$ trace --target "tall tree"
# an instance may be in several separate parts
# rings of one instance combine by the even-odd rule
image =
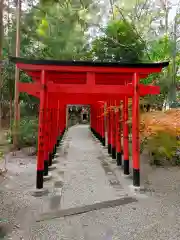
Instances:
[[[13,142],[15,149],[18,145],[18,125],[20,120],[19,103],[19,92],[18,88],[19,74],[20,73],[18,68],[16,66],[15,73],[15,85],[14,102],[14,135]],[[20,27],[21,9],[21,0],[16,0],[16,57],[19,57],[20,49]]]
[[[95,59],[103,61],[132,62],[142,61],[141,60],[143,56],[144,52],[145,43],[141,41],[140,40],[137,34],[134,30],[132,25],[128,21],[118,20],[110,20],[107,26],[105,27],[103,36],[101,36],[95,39],[92,44],[92,57]]]
[[[96,24],[99,20],[99,18],[93,16],[96,16],[99,10],[99,5],[92,2],[92,0],[81,1],[77,1],[59,2],[50,5],[47,3],[42,6],[36,5],[33,11],[34,17],[34,25],[37,26],[36,32],[40,42],[43,44],[46,54],[46,58],[63,59],[78,59],[84,57],[86,50],[86,46],[88,42],[89,32],[89,28]]]
[[[2,112],[1,93],[3,84],[2,81],[2,57],[3,41],[3,0],[0,0],[0,130],[1,132],[2,124]]]

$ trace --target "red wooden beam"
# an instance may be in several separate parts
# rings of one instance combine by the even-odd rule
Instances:
[[[88,86],[84,85],[79,85],[77,88],[77,85],[73,84],[67,84],[69,85],[63,84],[57,84],[49,83],[48,86],[48,91],[50,92],[69,93],[84,94],[82,93],[91,94],[102,94],[100,93],[107,94],[118,94],[122,95],[133,96],[133,86],[131,85],[126,86],[122,85],[107,85],[95,85],[91,90]],[[151,86],[140,84],[139,87],[140,88],[139,91],[140,95],[143,96],[149,94],[159,94],[160,92],[160,87],[158,86]]]
[[[24,92],[28,93],[28,94],[39,98],[39,93],[41,89],[41,84],[39,83],[26,83],[18,82],[18,88],[20,92]]]
[[[47,76],[48,80],[50,80],[56,83],[60,83],[77,84],[85,84],[86,80],[86,73],[78,73],[76,72],[68,73],[47,71]],[[124,73],[120,74],[116,73],[106,73],[108,74],[101,73],[97,73],[96,75],[95,73],[96,83],[96,84],[111,85],[121,85],[125,84],[126,80],[128,82],[132,82],[133,76],[133,74],[131,73]],[[33,80],[38,81],[40,80],[40,71],[26,71],[26,72],[29,76],[33,78]],[[142,79],[147,77],[149,75],[147,74],[140,74],[140,78]]]
[[[37,70],[53,71],[66,72],[87,72],[106,73],[134,73],[134,72],[143,74],[141,73],[149,74],[154,73],[161,72],[162,67],[161,66],[157,67],[148,67],[144,68],[138,67],[111,67],[103,66],[99,67],[95,66],[69,66],[49,65],[41,65],[21,63],[19,62],[20,63],[16,63],[16,66],[21,69],[26,71],[28,70],[32,71]]]
[[[98,99],[103,100],[106,95],[109,99],[111,97],[114,99],[122,99],[122,97],[126,94],[130,96],[133,96],[133,87],[132,85],[124,86],[107,86],[95,85],[95,90],[91,90],[91,93],[89,93],[89,88],[85,85],[83,86],[79,85],[78,89],[76,89],[74,84],[70,85],[63,84],[63,85],[58,84],[48,83],[48,92],[56,93],[56,97],[58,94],[61,99],[60,95],[63,95],[63,97],[68,96],[76,94],[77,97],[81,98],[81,95],[87,95],[88,99],[93,98],[98,94],[104,98],[102,99]],[[19,82],[18,85],[20,93],[21,92],[26,92],[31,95],[37,96],[38,98],[38,92],[40,92],[41,87],[41,83],[23,83]],[[144,96],[148,94],[159,94],[160,92],[160,87],[158,86],[151,86],[147,85],[139,84],[139,90],[140,96]]]
[[[40,80],[41,72],[42,71],[25,71],[27,75],[31,76],[32,77],[38,77]]]
[[[140,96],[144,96],[149,94],[154,95],[160,94],[160,87],[158,86],[147,85],[139,84],[139,90]]]
[[[133,78],[133,74],[131,73],[120,73],[122,74],[114,73],[96,73],[96,84],[99,84],[104,85],[102,84],[109,85],[107,84],[112,85],[121,85],[126,83],[124,82],[132,82]],[[147,77],[149,75],[147,74],[140,74],[140,78],[142,78],[142,79]]]
[[[100,93],[107,94],[115,94],[126,95],[131,96],[133,93],[133,87],[131,86],[127,86],[121,85],[123,86],[102,85],[94,85],[90,89],[88,85],[78,85],[78,88],[76,84],[60,84],[48,83],[48,91],[51,92],[68,93],[72,93],[85,94],[83,93],[90,94],[102,94]]]
[[[54,99],[54,101],[56,101],[60,100],[61,104],[91,104],[96,103],[100,101],[102,101],[106,102],[110,99],[116,101],[118,101],[123,99],[125,98],[120,95],[108,95],[104,94],[100,95],[99,94],[97,95],[93,94],[93,98],[92,99],[92,95],[84,94],[60,94],[62,95],[52,93],[48,93],[48,95],[51,99],[52,96]],[[34,93],[29,91],[28,94],[29,94],[35,97],[39,98],[39,93]]]
[[[88,103],[87,104],[92,102],[92,103],[96,102],[100,100],[106,100],[107,98],[118,99],[122,99],[122,96],[118,94],[92,94],[94,95],[88,94],[76,94],[72,93],[68,94],[64,93],[60,93],[56,92],[57,93],[51,92],[49,92],[48,95],[54,97],[57,102],[58,99],[64,102],[72,103],[73,102],[77,104],[86,103]],[[23,83],[19,82],[18,85],[19,91],[22,92],[26,92],[31,95],[37,97],[38,99],[40,95],[39,93],[41,88],[41,84],[37,83]]]
[[[100,94],[102,95],[97,94],[93,94],[93,98],[91,94],[63,94],[59,96],[57,96],[58,101],[59,99],[62,105],[62,103],[65,104],[93,104],[98,102],[99,101],[107,101],[109,99],[114,99],[114,100],[118,99],[119,100],[123,98],[119,95],[112,95]],[[51,92],[49,96],[51,96],[52,93]],[[53,98],[56,99],[56,97]]]

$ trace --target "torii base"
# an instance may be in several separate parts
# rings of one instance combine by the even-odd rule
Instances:
[[[122,153],[121,152],[117,152],[117,159],[116,157],[117,161],[117,166],[121,166],[122,164]]]
[[[111,144],[108,144],[108,154],[111,154]]]
[[[45,196],[49,193],[48,189],[44,188],[40,188],[42,189],[35,189],[30,191],[31,195],[35,197],[40,197]]]

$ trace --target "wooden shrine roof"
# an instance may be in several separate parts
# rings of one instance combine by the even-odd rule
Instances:
[[[35,65],[40,65],[67,66],[77,66],[86,67],[84,66],[91,67],[105,67],[110,68],[108,67],[125,68],[163,68],[168,66],[169,64],[169,62],[154,62],[156,63],[148,62],[143,62],[145,63],[137,62],[132,63],[128,62],[110,62],[90,61],[82,61],[68,60],[64,61],[60,60],[44,60],[38,59],[40,60],[34,60],[23,58],[10,57],[9,59],[13,62],[17,64],[17,63],[21,63]]]
[[[33,83],[23,83],[19,82],[19,91],[28,93],[39,98],[40,91],[42,87],[41,84],[41,76],[45,76],[47,83],[48,94],[53,94],[52,97],[60,99],[69,99],[66,103],[81,104],[79,103],[88,104],[93,101],[97,101],[111,99],[120,99],[124,96],[132,97],[134,92],[132,82],[134,78],[134,73],[137,72],[139,79],[147,78],[149,74],[161,72],[162,68],[169,66],[169,62],[151,63],[106,62],[88,61],[68,61],[46,60],[34,60],[14,57],[10,57],[10,61],[14,62],[18,68],[22,70],[30,76],[34,80]],[[141,97],[147,94],[159,94],[160,90],[159,86],[144,86],[140,83],[139,88],[139,93]],[[40,75],[43,69],[47,74]]]

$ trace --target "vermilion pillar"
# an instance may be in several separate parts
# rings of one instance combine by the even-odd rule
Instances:
[[[96,137],[96,112],[95,105],[93,105],[93,132]]]
[[[105,128],[104,123],[105,125],[104,120],[104,103],[100,101],[99,101],[97,105],[98,107],[98,116],[99,132],[99,139],[102,145],[105,146]]]
[[[94,129],[94,136],[97,137],[97,123],[96,112],[96,108],[94,103],[93,108],[93,116],[94,126],[93,131]]]
[[[60,106],[61,110],[60,120],[61,124],[61,141],[65,132],[65,111],[64,104],[63,104]]]
[[[98,113],[99,115],[99,110],[97,104],[96,105],[96,121],[97,125],[96,126],[97,138],[100,139],[99,130],[99,118]]]
[[[100,132],[100,120],[99,111],[99,107],[97,103],[96,106],[96,112],[97,126],[97,137],[99,141],[101,139]]]
[[[55,106],[55,136],[54,149],[54,153],[55,155],[57,151],[57,147],[58,133],[58,101],[57,99]]]
[[[111,116],[111,122],[112,120],[111,127],[111,138],[112,140],[111,139],[112,151],[112,159],[116,159],[116,129],[115,114],[115,103],[116,102],[112,101]]]
[[[45,144],[44,159],[44,176],[47,176],[48,174],[49,157],[48,151],[49,151],[48,147],[49,135],[49,109],[48,104],[49,106],[48,101],[48,93],[47,96],[45,100],[46,106],[46,108],[44,112],[44,116],[45,130],[44,129],[45,134],[44,138]]]
[[[102,122],[101,111],[101,107],[99,103],[98,106],[98,115],[99,129],[99,140],[102,144]]]
[[[54,148],[54,154],[56,154],[57,148],[57,144],[58,130],[58,102],[56,99],[55,106],[55,124],[54,125],[55,133]]]
[[[66,106],[64,103],[63,108],[63,126],[64,130],[63,131],[63,136],[67,128],[66,123]]]
[[[133,101],[132,118],[132,149],[133,167],[133,185],[139,187],[140,185],[140,150],[139,131],[139,113],[140,115],[139,108],[139,77],[137,73],[134,73],[133,85],[134,91]]]
[[[64,122],[63,118],[64,116],[63,115],[64,111],[63,106],[60,100],[59,102],[59,118],[58,122],[59,126],[59,143],[60,143],[63,137],[64,131]]]
[[[54,153],[55,155],[54,150],[55,136],[55,103],[56,102],[52,101],[52,130],[51,128],[52,134],[52,145],[51,146],[52,156],[54,159]]]
[[[111,116],[110,105],[110,101],[108,101],[107,104],[107,119],[108,133],[108,154],[111,154]]]
[[[102,103],[101,110],[101,115],[102,129],[102,145],[105,146],[105,123],[104,110],[105,110],[104,107],[105,107],[104,103]]]
[[[97,137],[99,141],[101,137],[100,134],[100,122],[99,111],[99,107],[97,103],[96,104],[96,115],[97,127],[97,131],[96,129],[97,133]]]
[[[56,109],[55,110],[56,106],[56,102],[54,101],[52,101],[52,130],[51,128],[52,134],[52,139],[51,146],[52,158],[54,158],[55,154],[55,140],[56,126],[55,127],[56,121],[56,111],[55,113]]]
[[[60,142],[61,140],[63,131],[62,120],[62,107],[59,101],[59,128]]]
[[[117,159],[117,164],[118,166],[122,165],[122,154],[121,139],[121,118],[120,120],[121,114],[121,101],[118,105],[117,103],[116,114],[116,131],[117,129],[116,134],[116,143]]]
[[[108,133],[107,119],[107,100],[104,104],[104,124],[105,138],[105,147],[107,145],[107,141],[108,137],[107,133]]]
[[[93,131],[93,123],[92,116],[93,112],[92,114],[93,109],[92,111],[92,104],[90,107],[90,129],[92,133]]]
[[[100,141],[102,144],[102,136],[103,138],[102,134],[103,136],[102,127],[103,123],[102,122],[102,113],[101,104],[99,104],[99,116],[98,114],[99,118],[99,126],[100,130],[99,128],[100,134]]]
[[[64,129],[63,114],[63,106],[61,103],[59,107],[60,114],[59,115],[60,117],[59,118],[60,132],[60,142],[62,140]]]
[[[92,134],[94,132],[93,127],[94,129],[94,125],[93,112],[93,105],[91,105],[91,114],[90,112],[91,116],[90,114],[91,122],[91,128]]]
[[[96,120],[95,111],[95,107],[96,106],[92,105],[92,111],[93,109],[92,115],[93,129],[93,133],[95,136],[96,126]]]
[[[44,157],[45,145],[44,138],[45,134],[44,130],[45,126],[44,121],[44,116],[46,105],[47,92],[46,83],[46,77],[45,70],[42,70],[41,73],[41,83],[42,87],[40,91],[40,99],[39,114],[39,118],[38,137],[38,145],[37,164],[37,175],[36,184],[36,188],[39,189],[43,188],[43,184],[44,166]]]
[[[123,149],[124,157],[123,155],[124,159],[124,173],[125,175],[129,175],[129,149],[128,134],[129,134],[128,127],[128,97],[124,97],[123,104]]]
[[[60,100],[58,100],[58,114],[57,112],[58,116],[57,124],[58,128],[57,131],[58,137],[57,142],[57,146],[59,146],[60,142],[60,134],[61,136],[60,131]]]
[[[52,164],[52,126],[53,126],[52,122],[53,118],[52,109],[52,99],[51,101],[49,97],[49,139],[48,143],[49,159],[49,166],[53,165]]]

